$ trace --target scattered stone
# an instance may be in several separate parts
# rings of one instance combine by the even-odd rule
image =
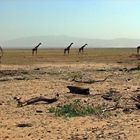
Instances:
[[[34,70],[40,70],[40,68],[34,68]]]
[[[23,127],[21,128],[28,127],[32,127],[32,124],[28,123],[22,123],[15,125],[18,127]]]
[[[16,80],[26,80],[26,77],[22,76],[17,76],[13,78]]]
[[[125,113],[129,113],[130,112],[130,108],[124,108],[123,111]]]
[[[37,113],[42,113],[44,111],[40,110],[36,110]]]

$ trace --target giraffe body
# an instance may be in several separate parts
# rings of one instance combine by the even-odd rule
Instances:
[[[138,46],[137,49],[137,54],[139,54],[140,46]]]
[[[81,53],[82,52],[83,54],[84,50],[84,48],[88,45],[86,44],[84,45],[83,46],[79,48],[79,52],[77,53]]]
[[[37,56],[38,47],[43,43],[39,43],[37,46],[32,49],[32,54],[34,57],[34,52]]]
[[[71,46],[74,44],[72,42],[68,47],[64,49],[64,56],[67,52],[69,54]]]

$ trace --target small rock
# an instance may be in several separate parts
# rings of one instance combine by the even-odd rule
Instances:
[[[42,113],[44,111],[40,110],[36,110],[37,113]]]
[[[34,70],[40,70],[40,68],[34,68]]]
[[[15,125],[18,127],[23,127],[21,128],[28,127],[32,127],[32,124],[26,123],[22,123]]]
[[[16,80],[26,80],[26,77],[21,76],[17,76],[13,78]]]

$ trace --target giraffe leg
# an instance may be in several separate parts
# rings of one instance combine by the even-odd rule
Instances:
[[[64,49],[64,56],[66,53],[66,49]]]
[[[32,50],[32,56],[34,56],[34,50]]]
[[[78,54],[80,54],[80,50],[81,52],[80,48]]]

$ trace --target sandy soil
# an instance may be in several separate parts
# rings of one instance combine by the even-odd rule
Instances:
[[[135,107],[136,101],[132,100],[131,97],[136,94],[140,94],[140,70],[136,70],[128,71],[134,66],[121,63],[89,63],[85,62],[80,64],[72,63],[74,64],[51,64],[21,65],[23,66],[15,65],[1,65],[0,70],[0,139],[3,140],[9,139],[10,140],[29,140],[27,139],[36,140],[128,140],[140,140],[140,110]],[[51,107],[54,107],[65,104],[79,98],[83,102],[92,105],[105,105],[108,107],[114,105],[115,101],[111,100],[106,100],[101,97],[111,89],[118,92],[115,93],[121,95],[119,102],[119,107],[111,111],[108,111],[108,116],[97,116],[93,115],[81,117],[74,117],[70,118],[62,117],[56,117],[53,113],[49,113],[48,109]],[[41,95],[49,98],[53,97],[58,93],[59,95],[59,99],[57,102],[50,104],[45,104],[41,103],[33,104],[22,107],[17,107],[17,103],[14,99],[14,97],[19,97],[23,101],[24,101],[33,97],[36,97]],[[82,87],[89,88],[91,95],[81,95],[71,94],[67,88],[70,85]],[[107,80],[103,82],[96,82],[91,84],[79,83],[72,80],[75,76],[79,80],[83,81],[86,80],[101,80],[107,77],[108,76]],[[31,124],[31,127],[17,127],[17,125],[22,123],[27,123]]]

